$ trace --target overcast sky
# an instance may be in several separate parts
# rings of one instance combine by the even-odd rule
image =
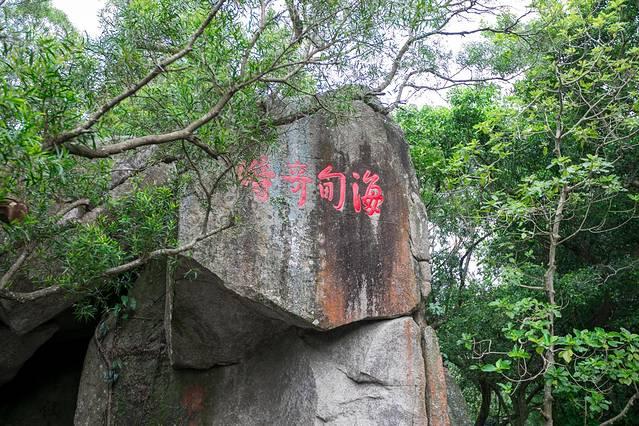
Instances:
[[[65,12],[74,26],[82,32],[86,32],[92,36],[97,36],[99,33],[98,14],[99,9],[103,7],[105,2],[104,0],[53,0],[52,2],[55,7]]]

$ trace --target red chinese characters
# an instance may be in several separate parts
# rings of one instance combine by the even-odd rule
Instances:
[[[345,202],[346,182],[346,176],[342,173],[332,172],[332,165],[329,165],[318,174],[318,179],[321,180],[339,179],[339,202],[333,206],[339,211],[342,211]],[[332,201],[334,196],[334,184],[330,181],[325,182],[321,182],[318,186],[320,197],[329,201]]]
[[[303,207],[306,201],[307,191],[306,187],[308,183],[312,182],[312,178],[305,176],[307,165],[299,163],[299,160],[294,163],[289,165],[289,175],[280,177],[294,186],[292,186],[291,191],[294,193],[300,192],[300,196],[298,202],[298,207]]]
[[[352,172],[351,175],[355,181],[351,183],[353,210],[357,213],[364,211],[369,217],[381,213],[381,206],[384,201],[383,191],[378,183],[380,179],[378,175],[367,169],[362,176],[357,172]],[[239,165],[237,171],[240,182],[243,186],[251,186],[257,200],[265,203],[269,198],[269,190],[273,184],[272,180],[277,176],[270,167],[266,155],[257,160],[253,160],[248,167],[243,162]],[[320,198],[331,202],[336,201],[333,207],[339,211],[343,211],[346,203],[346,174],[333,170],[333,165],[328,165],[319,172],[317,176],[319,182],[317,186]],[[306,175],[308,166],[297,161],[288,165],[288,174],[279,176],[282,180],[290,184],[291,193],[299,194],[297,204],[301,209],[305,205],[307,198],[307,185],[313,182],[312,178]],[[366,185],[364,193],[360,194],[360,182]]]
[[[247,186],[250,184],[257,200],[261,202],[266,202],[269,198],[269,189],[272,185],[272,180],[276,175],[271,169],[266,156],[262,156],[259,160],[253,160],[247,168],[244,162],[238,165],[237,172],[240,181],[243,186]]]
[[[355,206],[355,211],[359,213],[358,209],[361,201],[361,205],[366,213],[366,214],[370,216],[381,213],[380,207],[384,201],[384,196],[382,193],[382,189],[377,183],[379,176],[373,174],[367,169],[362,179],[367,185],[366,190],[356,205],[355,200],[355,191],[353,191],[353,206]],[[359,177],[358,173],[353,173],[353,177]]]

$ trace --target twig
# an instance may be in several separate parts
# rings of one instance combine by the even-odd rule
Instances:
[[[13,276],[19,269],[30,254],[32,249],[30,247],[26,247],[22,252],[6,273],[0,278],[0,289],[5,289],[9,284]]]

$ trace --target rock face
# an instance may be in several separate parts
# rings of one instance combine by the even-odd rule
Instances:
[[[354,116],[335,125],[318,113],[280,129],[280,143],[268,153],[238,166],[232,183],[208,200],[202,199],[196,181],[181,205],[178,236],[182,245],[227,224],[229,216],[240,216],[239,224],[202,241],[176,259],[150,264],[131,294],[138,302],[138,309],[127,321],[106,317],[100,325],[86,355],[74,423],[80,425],[121,424],[253,425],[257,424],[410,425],[450,425],[445,377],[435,333],[424,325],[417,308],[429,291],[427,223],[406,145],[399,130],[388,118],[362,103],[354,103]],[[203,178],[214,183],[226,165]]]
[[[427,409],[430,414],[430,425],[445,425],[449,424],[446,375],[439,349],[439,345],[434,331],[431,327],[427,326],[422,331],[422,342],[425,348],[424,355],[424,360],[427,379],[426,401]]]
[[[458,426],[470,426],[474,423],[470,419],[468,406],[463,396],[461,389],[452,376],[447,371],[446,376],[447,395],[448,405],[448,412],[451,425]]]
[[[235,363],[241,360],[245,354],[253,350],[263,341],[289,327],[285,322],[277,318],[271,310],[255,302],[242,297],[224,287],[220,279],[191,259],[181,258],[169,283],[170,289],[167,293],[167,338],[169,342],[169,354],[173,365],[177,368],[207,368],[217,365],[225,365]]]
[[[410,314],[419,304],[422,276],[419,260],[427,260],[427,252],[422,245],[425,241],[425,229],[419,226],[426,223],[423,209],[415,206],[418,192],[406,144],[398,128],[385,117],[362,103],[355,103],[353,117],[333,127],[321,113],[305,118],[281,129],[280,143],[266,155],[238,168],[238,176],[243,184],[239,189],[213,196],[214,215],[209,222],[209,230],[221,226],[231,214],[239,214],[243,224],[209,239],[193,251],[192,258],[219,277],[224,285],[233,291],[267,306],[287,317],[289,322],[298,326],[330,329],[364,319],[389,318]],[[195,193],[182,202],[179,239],[185,244],[200,234],[206,211]]]

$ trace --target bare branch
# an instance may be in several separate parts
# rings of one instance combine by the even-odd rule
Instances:
[[[533,286],[521,284],[515,284],[519,287],[520,287],[528,289],[544,291],[545,289],[545,287],[539,286]]]
[[[74,209],[81,206],[88,206],[90,205],[90,201],[86,198],[82,198],[65,205],[57,212],[56,216],[58,216],[60,220],[62,220],[66,214],[73,210]]]
[[[602,422],[600,426],[606,426],[611,425],[622,419],[628,412],[634,403],[639,397],[639,391],[638,391],[630,398],[625,406],[619,414],[610,419],[606,421]]]
[[[55,285],[30,292],[16,292],[5,289],[0,289],[0,299],[12,300],[21,303],[25,303],[31,301],[37,300],[44,297],[54,294],[60,293],[64,290],[59,286]]]
[[[67,147],[70,153],[87,158],[106,158],[130,150],[149,145],[158,145],[180,140],[187,140],[192,142],[192,136],[195,131],[217,117],[228,102],[239,88],[234,86],[228,89],[211,109],[204,115],[198,119],[192,122],[184,128],[179,130],[167,133],[142,136],[129,139],[118,143],[106,145],[95,149],[79,144],[68,144]],[[218,154],[213,152],[213,156]]]
[[[519,35],[513,31],[525,17],[533,12],[529,10],[505,28],[500,29],[489,27],[482,27],[466,31],[443,31],[444,28],[455,18],[465,13],[472,13],[480,4],[476,2],[470,2],[470,4],[451,11],[433,30],[411,35],[406,40],[393,59],[390,69],[383,80],[373,91],[382,92],[391,85],[400,68],[402,60],[410,50],[414,44],[418,42],[433,36],[464,36],[484,32]],[[461,3],[456,4],[450,4],[446,7],[452,7],[457,6]]]
[[[22,252],[6,273],[0,278],[0,289],[5,289],[9,284],[13,276],[19,269],[31,253],[31,249],[27,246]]]
[[[190,242],[182,246],[175,248],[164,248],[153,251],[144,256],[122,265],[106,270],[103,275],[106,276],[111,276],[126,272],[143,265],[155,258],[162,256],[173,256],[191,249],[199,242],[215,235],[236,225],[232,219],[229,223],[208,233],[204,233],[194,239]]]
[[[285,2],[291,21],[293,29],[293,34],[294,38],[300,39],[302,38],[303,24],[298,12],[292,0],[286,0]]]

